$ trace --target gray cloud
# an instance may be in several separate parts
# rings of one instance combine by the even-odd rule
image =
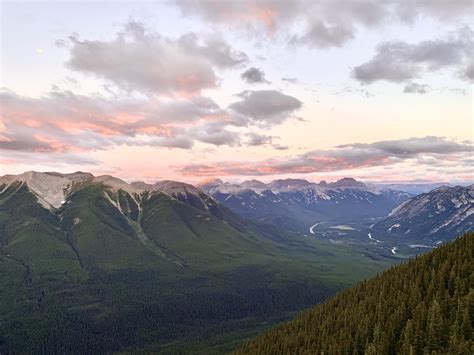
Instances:
[[[399,1],[394,1],[394,10],[399,19],[405,22],[412,23],[422,17],[430,17],[443,22],[455,20],[467,16],[471,13],[474,6],[474,0],[437,1],[419,0],[417,1],[401,0]]]
[[[174,1],[185,16],[198,16],[212,23],[246,27],[250,31],[254,31],[263,27],[266,31],[275,31],[283,24],[292,21],[299,14],[303,2],[298,0],[292,2],[288,1],[261,0],[221,1],[180,0],[179,0]]]
[[[220,38],[212,37],[206,38],[202,41],[193,33],[183,35],[177,39],[170,39],[148,30],[141,23],[131,22],[112,40],[81,40],[74,36],[69,37],[70,57],[66,64],[71,69],[96,76],[107,80],[125,90],[156,94],[191,93],[199,93],[202,89],[216,87],[218,83],[216,68],[224,69],[238,66],[249,61],[246,54],[235,50],[228,44]]]
[[[281,80],[284,81],[288,82],[289,83],[294,84],[298,83],[298,78],[294,77],[282,77]]]
[[[240,144],[240,133],[233,131],[231,131],[226,128],[227,122],[219,121],[215,121],[213,122],[208,122],[187,130],[186,134],[201,142],[212,144],[217,146],[226,145],[231,146],[235,146]]]
[[[162,122],[160,123],[173,122],[190,122],[198,120],[202,118],[210,118],[225,115],[225,111],[211,99],[203,96],[196,96],[189,99],[177,99],[170,101],[160,102],[150,108],[151,110],[147,115],[148,122],[153,123]]]
[[[279,150],[288,150],[289,148],[290,147],[278,144],[274,144],[272,145],[274,149]]]
[[[414,1],[406,0],[382,1],[372,0],[350,1],[325,1],[303,0],[286,1],[264,0],[219,1],[175,0],[174,2],[186,16],[198,16],[209,23],[227,26],[242,28],[254,37],[256,33],[271,38],[278,32],[288,34],[294,44],[323,48],[340,47],[355,37],[360,27],[369,28],[377,28],[391,22],[412,23],[422,17],[427,17],[440,22],[453,21],[468,17],[474,4],[472,0],[440,1]]]
[[[396,83],[405,82],[421,76],[426,72],[435,71],[446,68],[455,68],[463,66],[466,61],[472,57],[474,40],[473,32],[469,29],[465,29],[447,39],[443,39],[424,41],[415,44],[411,44],[404,42],[384,42],[377,46],[375,56],[369,61],[358,66],[353,69],[353,77],[362,83],[367,84],[382,80]]]
[[[184,49],[188,51],[192,55],[201,55],[209,60],[211,64],[219,68],[223,68],[224,69],[239,66],[248,62],[248,57],[244,52],[236,51],[226,42],[221,38],[217,36],[213,36],[205,38],[204,45],[200,44],[200,40],[196,34],[192,33],[181,36],[179,40],[182,44]]]
[[[275,90],[261,90],[257,91],[245,91],[239,95],[243,99],[228,106],[234,114],[234,121],[240,124],[255,124],[261,126],[269,126],[281,123],[293,115],[298,110],[302,107],[302,102],[295,98]]]
[[[393,10],[392,5],[388,2],[383,2],[376,0],[363,0],[359,1],[324,1],[320,2],[320,9],[316,8],[318,10],[322,13],[324,19],[329,22],[342,24],[346,24],[349,26],[353,26],[357,24],[361,24],[367,27],[374,27],[380,25],[390,17]],[[313,1],[307,0],[311,3]]]
[[[269,83],[265,78],[265,73],[261,69],[253,67],[251,67],[245,71],[241,74],[241,78],[246,81],[246,82],[251,84],[262,83]]]
[[[342,24],[332,25],[321,22],[312,23],[311,26],[305,34],[301,36],[297,35],[294,36],[291,41],[292,44],[303,44],[312,47],[323,48],[340,47],[350,40],[354,38],[354,31],[353,29]]]
[[[369,149],[379,151],[393,157],[409,157],[421,154],[447,154],[472,151],[473,147],[472,142],[458,142],[447,139],[443,137],[427,136],[420,138],[412,138],[387,141],[381,141],[369,144],[351,144],[338,146],[335,148],[349,148],[361,150],[362,149]]]
[[[14,151],[35,152],[53,152],[57,150],[57,149],[47,142],[43,142],[34,137],[19,134],[13,137],[9,137],[8,135],[0,135],[0,150]]]
[[[359,143],[338,146],[327,150],[313,150],[300,155],[288,157],[284,159],[272,159],[250,162],[220,162],[209,164],[191,164],[181,167],[179,171],[186,175],[198,176],[227,175],[270,175],[277,174],[327,172],[388,165],[409,161],[422,164],[428,160],[428,165],[433,165],[433,162],[461,161],[472,154],[474,147],[472,142],[457,142],[441,137],[429,137],[374,142],[369,144]]]
[[[472,63],[469,63],[462,74],[462,78],[463,77],[468,80],[473,81],[474,81],[474,62],[470,62]]]
[[[411,83],[407,83],[403,91],[405,93],[410,93],[425,94],[429,88],[428,85],[421,84],[414,82],[409,82]]]
[[[339,47],[354,37],[356,29],[355,25],[360,24],[370,26],[380,22],[386,12],[383,6],[379,6],[376,1],[362,1],[350,2],[298,0],[293,1],[251,0],[243,0],[238,2],[228,1],[212,1],[178,0],[174,3],[179,7],[183,14],[190,16],[195,15],[213,23],[236,27],[242,27],[253,35],[257,33],[272,36],[279,31],[286,32],[297,23],[302,23],[304,28],[301,33],[292,33],[292,43],[324,48]]]
[[[276,137],[267,135],[260,134],[252,132],[245,134],[248,138],[247,145],[250,146],[260,146],[264,145],[271,144]]]
[[[191,149],[193,146],[193,141],[192,137],[188,137],[182,134],[179,134],[174,136],[161,136],[155,137],[149,142],[143,143],[138,145],[146,145],[162,147],[171,148]]]

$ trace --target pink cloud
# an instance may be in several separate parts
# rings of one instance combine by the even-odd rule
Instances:
[[[474,148],[472,142],[458,142],[441,137],[434,137],[429,136],[420,138],[412,138],[361,144],[349,144],[326,150],[313,150],[300,155],[284,158],[250,162],[217,162],[213,164],[190,164],[177,168],[180,173],[187,176],[228,176],[249,175],[304,174],[359,169],[392,165],[397,163],[409,161],[417,165],[423,165],[427,166],[445,164],[446,161],[455,162],[460,165],[465,158],[470,156]],[[423,159],[427,157],[431,159],[428,163]]]
[[[78,95],[68,92],[52,92],[45,96],[38,98],[23,97],[7,91],[1,91],[0,96],[1,113],[0,118],[2,135],[0,139],[3,149],[33,151],[82,151],[104,149],[120,144],[135,145],[151,145],[190,148],[194,139],[190,134],[186,142],[182,136],[191,128],[200,123],[216,121],[229,121],[227,113],[210,99],[204,97],[178,98],[174,100],[162,101],[155,99],[137,99],[129,98],[112,100],[98,96],[93,97]]]

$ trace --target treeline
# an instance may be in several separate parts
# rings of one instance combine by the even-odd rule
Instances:
[[[445,245],[425,255],[417,257],[402,265],[396,266],[378,276],[340,293],[323,304],[302,313],[292,321],[281,325],[252,341],[247,342],[237,353],[280,354],[439,354],[474,354],[473,330],[474,314],[474,233],[470,232],[450,244]]]

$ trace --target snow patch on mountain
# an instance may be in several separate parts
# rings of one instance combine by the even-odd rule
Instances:
[[[399,228],[402,226],[398,223],[396,223],[389,227],[388,231],[391,232],[393,228]]]

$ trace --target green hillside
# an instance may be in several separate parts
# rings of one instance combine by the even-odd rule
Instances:
[[[224,351],[233,347],[244,338],[268,328],[273,323],[288,319],[301,309],[322,301],[339,290],[390,265],[394,260],[385,259],[368,250],[352,250],[326,242],[285,234],[278,230],[245,222],[224,209],[220,211],[200,209],[158,192],[130,193],[94,183],[75,185],[60,208],[49,210],[42,207],[26,184],[15,183],[0,187],[0,306],[0,353],[99,353],[136,350],[175,353],[192,351],[206,353]]]
[[[474,327],[474,233],[469,233],[450,244],[445,245],[425,255],[414,259],[402,265],[396,266],[378,276],[339,293],[324,303],[300,314],[294,320],[278,326],[267,333],[244,345],[238,354],[470,354],[474,353],[473,325]]]

